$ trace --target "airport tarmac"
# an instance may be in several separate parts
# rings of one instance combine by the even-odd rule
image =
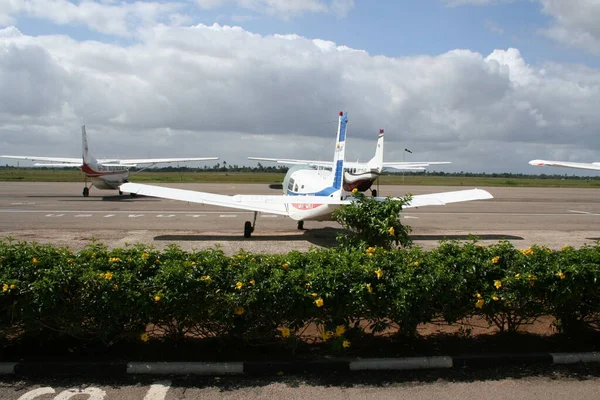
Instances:
[[[335,236],[342,231],[336,222],[306,222],[304,231],[296,230],[296,221],[282,216],[259,214],[255,231],[250,239],[243,238],[243,225],[246,220],[252,220],[253,212],[147,197],[119,196],[117,192],[91,189],[90,198],[81,196],[83,183],[44,183],[0,182],[0,238],[11,237],[15,239],[68,246],[73,249],[82,248],[95,238],[112,248],[141,242],[161,249],[170,244],[176,244],[187,250],[213,248],[217,245],[230,255],[242,249],[254,252],[287,252],[293,250],[306,250],[312,246],[326,247],[335,245]],[[442,239],[465,239],[469,234],[479,237],[482,244],[493,244],[505,238],[521,249],[536,244],[558,249],[567,244],[577,247],[600,240],[600,189],[490,187],[486,188],[495,199],[404,210],[403,222],[412,228],[411,236],[415,244],[427,249],[437,246]],[[224,194],[280,194],[281,190],[269,189],[267,184],[201,184],[161,183],[162,186]],[[418,194],[467,189],[472,187],[396,186],[382,185],[379,189],[380,195],[402,196],[406,193]]]

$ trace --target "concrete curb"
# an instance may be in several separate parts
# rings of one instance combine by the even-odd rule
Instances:
[[[202,375],[206,376],[233,375],[295,374],[299,373],[401,370],[466,368],[476,368],[506,365],[594,363],[600,362],[600,352],[591,352],[587,353],[543,353],[521,354],[500,354],[422,357],[380,358],[349,360],[342,359],[303,361],[198,362],[93,362],[12,362],[0,363],[0,375],[33,376],[72,376],[76,375],[97,376],[162,375]]]

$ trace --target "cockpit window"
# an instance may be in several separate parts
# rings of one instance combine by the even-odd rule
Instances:
[[[290,178],[288,185],[288,190],[292,191],[294,186],[294,179],[292,178]]]

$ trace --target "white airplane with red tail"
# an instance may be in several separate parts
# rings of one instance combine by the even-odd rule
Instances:
[[[146,169],[157,164],[166,163],[218,160],[218,157],[189,158],[134,159],[96,159],[89,151],[87,136],[85,125],[82,125],[82,158],[49,157],[0,155],[0,158],[16,159],[21,160],[43,161],[45,163],[35,163],[34,166],[59,167],[75,167],[80,168],[85,175],[85,185],[83,191],[83,196],[88,197],[91,186],[95,186],[97,189],[106,190],[119,190],[119,194],[123,193],[118,187],[128,181],[130,168],[135,167],[139,164],[150,164],[143,169]],[[88,179],[92,182],[88,188],[87,182]]]
[[[356,201],[356,197],[344,191],[343,178],[347,115],[340,111],[337,136],[331,170],[321,169],[304,165],[298,165],[288,170],[283,182],[284,195],[225,195],[134,183],[126,183],[120,186],[121,191],[168,199],[253,211],[254,221],[246,221],[244,227],[244,236],[249,238],[254,231],[258,212],[286,216],[298,221],[298,229],[303,229],[303,223],[308,220],[321,221],[332,220],[332,214],[335,209]],[[494,198],[488,191],[477,189],[457,191],[413,196],[411,201],[404,208],[427,206]],[[387,200],[382,197],[375,197],[380,201]]]
[[[367,162],[353,162],[345,161],[344,166],[344,176],[343,189],[349,192],[356,188],[358,191],[363,192],[371,189],[373,198],[378,196],[377,190],[371,188],[373,184],[385,170],[423,170],[427,167],[434,165],[451,164],[451,162],[440,161],[430,162],[383,162],[384,135],[384,130],[380,129],[377,141],[374,157]],[[332,168],[332,161],[324,161],[293,159],[254,157],[247,157],[250,160],[273,162],[290,165],[304,165],[313,167]]]

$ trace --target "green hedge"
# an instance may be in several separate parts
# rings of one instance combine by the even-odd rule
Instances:
[[[558,251],[536,246],[522,252],[506,242],[484,247],[474,240],[466,243],[443,242],[431,252],[418,248],[386,250],[380,248],[338,249],[316,249],[279,255],[241,253],[228,257],[219,249],[187,252],[174,245],[162,251],[142,245],[110,250],[96,241],[78,253],[62,247],[22,242],[0,241],[0,340],[7,341],[20,338],[69,336],[111,344],[120,339],[146,340],[155,338],[210,337],[237,337],[252,343],[265,343],[280,340],[293,343],[307,325],[316,324],[325,339],[338,347],[348,346],[363,335],[380,332],[392,326],[398,326],[400,335],[414,336],[419,324],[442,319],[449,323],[473,316],[482,316],[503,331],[513,331],[543,315],[555,316],[559,330],[571,334],[598,327],[600,316],[600,244],[577,249],[566,247]]]

